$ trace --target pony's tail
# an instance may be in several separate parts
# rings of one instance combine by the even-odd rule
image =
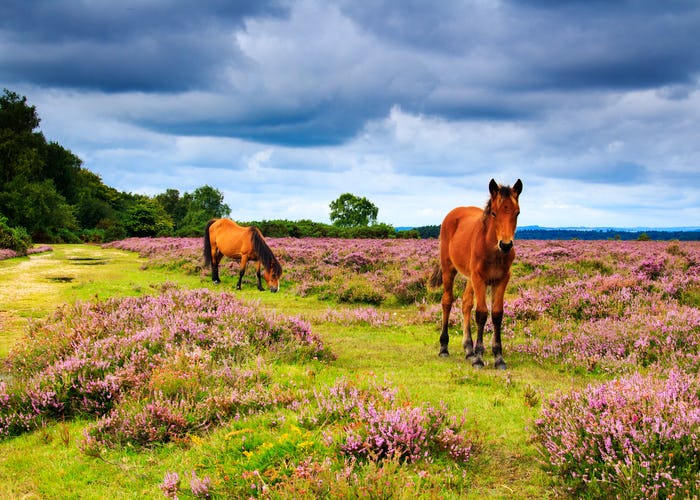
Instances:
[[[443,283],[442,278],[442,269],[439,259],[434,266],[432,273],[429,280],[429,284],[432,288],[436,288],[440,287]]]
[[[204,250],[203,248],[204,266],[205,268],[209,268],[212,264],[211,247],[210,235],[209,231],[210,227],[217,219],[211,219],[207,224],[204,231]]]

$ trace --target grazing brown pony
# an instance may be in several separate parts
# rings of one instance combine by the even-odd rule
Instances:
[[[240,261],[240,268],[237,289],[241,290],[241,284],[248,260],[257,262],[256,270],[258,290],[263,290],[261,276],[265,278],[271,292],[277,292],[282,271],[282,267],[265,241],[259,229],[253,226],[247,227],[240,226],[229,219],[212,219],[207,224],[204,234],[204,257],[205,267],[212,267],[212,282],[220,283],[218,266],[224,256]]]
[[[487,287],[491,287],[491,312],[494,329],[492,349],[496,369],[506,369],[502,354],[501,330],[504,296],[511,273],[510,268],[515,256],[514,239],[519,212],[519,196],[522,191],[522,183],[519,178],[512,187],[499,185],[492,179],[489,184],[490,198],[485,208],[471,207],[458,207],[449,212],[443,221],[440,232],[439,259],[431,278],[431,285],[437,287],[443,284],[442,307],[442,329],[440,339],[440,356],[448,356],[448,329],[449,317],[454,299],[453,290],[455,275],[459,272],[468,279],[462,302],[464,331],[463,346],[467,358],[477,369],[484,366],[483,355],[484,351],[483,334],[488,315],[486,297]],[[471,314],[475,295],[476,299],[475,319],[477,327],[477,339],[475,347],[471,335]]]

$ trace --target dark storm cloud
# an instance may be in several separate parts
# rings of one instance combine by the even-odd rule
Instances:
[[[232,35],[249,16],[283,15],[285,11],[276,1],[234,2],[219,1],[131,2],[99,1],[95,2],[7,0],[0,5],[0,60],[5,79],[26,83],[81,89],[94,89],[106,92],[139,91],[174,91],[206,87],[215,82],[222,63],[240,57]]]
[[[700,7],[695,2],[425,2],[421,1],[343,2],[336,8],[330,3],[311,8],[301,2],[308,18],[294,21],[306,31],[275,32],[288,24],[292,9],[277,2],[70,2],[10,0],[0,6],[0,63],[6,80],[51,87],[98,90],[105,93],[215,91],[225,99],[238,99],[237,109],[204,119],[181,110],[176,119],[157,115],[140,118],[139,123],[168,133],[229,136],[282,145],[340,144],[356,136],[369,120],[385,116],[395,104],[407,111],[457,120],[521,121],[540,118],[544,99],[551,98],[550,107],[558,104],[549,92],[564,89],[582,93],[604,89],[647,88],[686,84],[699,75],[700,45],[695,40],[700,24]],[[287,52],[287,62],[272,53],[250,54],[240,47],[236,34],[272,39],[290,37],[291,50],[280,42],[278,52]],[[371,52],[354,54],[344,66],[338,64],[357,43],[359,52],[372,45]],[[314,47],[314,37],[326,30],[328,47]],[[334,22],[346,30],[333,39]],[[293,83],[285,88],[274,83],[279,80]],[[256,81],[247,87],[240,80]]]

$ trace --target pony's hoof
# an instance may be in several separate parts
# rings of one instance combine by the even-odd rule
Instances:
[[[476,369],[480,370],[481,369],[484,367],[484,363],[482,359],[476,359],[476,360],[472,362],[472,366]]]
[[[495,369],[502,370],[506,370],[507,366],[502,356],[500,354],[496,356],[494,364]]]
[[[216,285],[220,284],[221,282],[218,280],[213,280],[212,283]]]
[[[441,350],[439,354],[439,357],[449,357],[449,352],[446,350]]]

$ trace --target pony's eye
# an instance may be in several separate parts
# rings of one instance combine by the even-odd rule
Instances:
[[[496,213],[495,212],[491,212],[492,217],[496,218],[494,217],[496,217]]]

